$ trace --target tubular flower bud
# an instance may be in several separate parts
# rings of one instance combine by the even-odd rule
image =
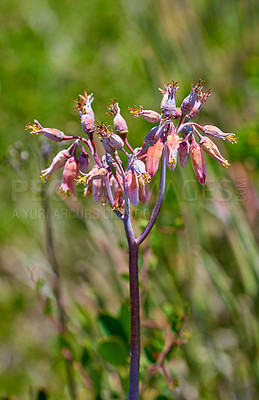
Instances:
[[[137,206],[139,197],[139,185],[137,175],[135,171],[131,168],[126,172],[125,177],[125,190],[127,194],[130,201],[134,207]]]
[[[129,108],[131,114],[135,114],[133,118],[141,116],[146,120],[149,122],[154,123],[159,123],[161,119],[161,115],[157,112],[152,110],[143,110],[143,108],[140,104],[140,109],[136,109],[135,107]]]
[[[88,95],[86,90],[84,94],[85,95],[79,95],[80,99],[80,100],[75,102],[78,104],[74,107],[79,110],[81,123],[83,131],[86,133],[89,138],[92,138],[93,133],[95,130],[95,119],[93,110],[91,105],[94,99],[93,94]]]
[[[179,152],[178,150],[179,156],[179,162],[182,168],[183,168],[187,165],[189,157],[189,151],[190,145],[188,139],[189,138],[186,138],[180,142],[179,147]]]
[[[140,178],[138,179],[139,187],[139,199],[142,204],[146,204],[146,203],[148,199],[148,190],[147,186],[144,181]]]
[[[202,149],[196,142],[193,136],[192,142],[190,146],[189,153],[191,161],[192,166],[196,177],[198,181],[203,186],[206,182],[206,168],[204,156]]]
[[[80,172],[84,174],[87,174],[89,165],[89,157],[84,148],[82,146],[82,150],[79,156],[78,160],[80,164]]]
[[[149,174],[152,179],[155,174],[156,174],[159,164],[163,149],[163,142],[160,140],[158,140],[155,145],[149,148],[147,152],[146,169],[147,173]]]
[[[175,82],[177,83],[170,84],[167,89],[168,93],[168,98],[165,104],[164,105],[164,110],[163,110],[165,118],[171,118],[175,116],[176,104],[175,99],[175,95],[178,89],[177,84],[179,82]]]
[[[172,170],[174,170],[176,166],[177,162],[177,156],[179,147],[179,143],[180,139],[178,135],[175,132],[168,134],[165,149],[166,158],[167,166]]]
[[[211,90],[210,89],[206,92],[202,92],[201,88],[198,93],[197,98],[193,107],[189,114],[186,116],[190,119],[191,119],[195,118],[198,114],[203,104],[204,103],[205,103],[207,99],[210,95]]]
[[[29,129],[31,129],[30,135],[35,133],[36,135],[41,134],[48,138],[49,139],[56,142],[61,142],[65,136],[63,132],[57,129],[53,128],[43,128],[39,122],[35,119],[33,125],[29,124],[26,126],[26,130]]]
[[[119,209],[123,207],[124,201],[123,182],[122,177],[116,172],[115,176],[112,175],[110,179],[110,184],[114,198],[114,204],[113,209]]]
[[[211,137],[222,138],[220,139],[226,140],[231,143],[237,143],[237,139],[233,133],[225,133],[223,132],[218,128],[214,126],[210,125],[205,125],[202,130],[203,134],[204,134]]]
[[[124,144],[123,140],[110,129],[110,130],[103,124],[97,126],[98,132],[101,136],[104,149],[109,153],[113,153],[117,150],[119,150],[123,148]]]
[[[96,204],[101,198],[103,193],[104,188],[104,184],[103,179],[94,179],[92,182],[92,187],[93,199]]]
[[[74,188],[75,184],[75,180],[77,179],[79,171],[79,161],[75,159],[76,158],[72,156],[71,158],[66,161],[63,173],[63,177],[61,187],[60,185],[61,193],[65,195],[70,193],[71,191],[73,195],[75,195]]]
[[[204,81],[199,80],[198,84],[193,88],[193,84],[191,84],[191,89],[190,93],[183,101],[181,105],[181,109],[184,114],[188,114],[192,109],[196,101],[197,96],[200,90],[201,90],[201,86]]]
[[[115,99],[113,99],[113,104],[108,108],[110,112],[114,117],[114,127],[117,134],[123,137],[125,137],[128,132],[128,128],[125,119],[121,116],[119,104],[115,102]]]
[[[41,178],[49,178],[53,173],[55,171],[58,169],[63,167],[68,159],[72,156],[71,155],[68,150],[62,150],[55,156],[50,166],[46,169],[41,171]]]
[[[214,144],[212,140],[207,137],[202,137],[199,142],[200,145],[205,152],[212,157],[218,161],[223,167],[228,168],[230,165],[228,161],[229,160],[224,159],[220,153],[218,147]]]

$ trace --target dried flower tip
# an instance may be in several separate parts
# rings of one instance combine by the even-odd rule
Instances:
[[[229,160],[224,159],[220,153],[218,147],[214,144],[212,140],[207,137],[201,137],[199,143],[203,150],[209,155],[218,161],[224,168],[228,168],[230,165],[228,161]]]
[[[208,136],[213,137],[220,138],[224,140],[226,140],[231,143],[237,143],[237,139],[233,133],[225,133],[223,132],[218,128],[214,126],[210,125],[205,125],[202,130],[203,133]]]
[[[112,98],[112,104],[108,107],[109,113],[107,113],[111,116],[115,116],[118,111],[118,103],[116,103],[116,99],[114,98]]]

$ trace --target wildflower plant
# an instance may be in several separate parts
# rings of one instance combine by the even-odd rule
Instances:
[[[204,81],[200,80],[195,86],[191,85],[191,92],[182,102],[180,107],[176,107],[176,94],[178,90],[178,83],[164,84],[164,89],[159,89],[163,96],[160,106],[160,112],[133,107],[129,109],[134,118],[141,117],[154,125],[146,136],[142,145],[133,149],[128,140],[129,133],[127,123],[121,114],[118,102],[114,98],[108,109],[108,114],[113,117],[113,127],[104,123],[96,124],[92,105],[94,98],[92,93],[84,92],[76,102],[75,108],[78,110],[84,135],[80,136],[67,135],[58,129],[50,128],[43,128],[38,121],[34,119],[34,124],[28,124],[26,129],[30,129],[32,134],[41,134],[53,141],[57,142],[74,141],[68,148],[59,152],[54,158],[50,166],[41,172],[41,177],[46,180],[58,169],[63,168],[63,176],[60,188],[63,195],[75,195],[75,183],[82,184],[84,196],[92,195],[95,202],[101,201],[103,205],[109,204],[115,215],[123,222],[129,249],[129,273],[131,324],[131,338],[129,400],[136,400],[139,396],[140,329],[138,266],[138,253],[140,244],[144,241],[150,232],[158,216],[164,196],[166,177],[166,165],[172,171],[176,168],[178,160],[183,169],[190,160],[195,176],[201,185],[206,184],[206,169],[204,152],[218,161],[223,167],[228,168],[229,164],[211,138],[218,138],[236,144],[235,134],[225,133],[213,125],[207,125],[203,126],[193,121],[210,95],[210,90],[203,92],[203,85]],[[155,205],[147,225],[139,236],[135,237],[131,221],[130,206],[136,207],[139,201],[144,204],[148,201],[148,185],[157,172],[161,161],[159,189]],[[101,140],[103,149],[102,154],[97,153],[96,140]],[[126,154],[127,164],[123,163],[120,157],[120,153]],[[90,157],[93,161],[93,166],[89,171]]]

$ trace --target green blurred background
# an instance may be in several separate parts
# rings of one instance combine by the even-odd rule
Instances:
[[[240,140],[236,145],[217,143],[223,154],[232,164],[227,172],[206,157],[209,183],[200,189],[189,164],[184,170],[168,171],[166,196],[157,225],[141,249],[140,266],[142,321],[141,398],[155,400],[230,400],[258,399],[259,389],[259,256],[257,242],[259,235],[258,223],[259,159],[258,135],[259,79],[259,1],[160,0],[127,1],[90,0],[86,1],[28,0],[0,0],[0,13],[1,186],[0,215],[0,399],[70,399],[64,365],[64,349],[69,349],[69,356],[73,358],[78,399],[101,400],[126,399],[128,376],[129,311],[126,243],[122,227],[109,210],[93,203],[91,198],[83,199],[78,187],[78,199],[63,200],[57,192],[61,176],[58,171],[44,187],[38,174],[61,147],[25,133],[24,126],[35,118],[45,126],[58,128],[67,133],[80,134],[80,125],[72,100],[88,88],[95,93],[93,107],[98,121],[110,121],[106,113],[111,97],[117,98],[130,129],[129,140],[134,146],[140,145],[151,126],[145,121],[131,118],[127,107],[142,104],[145,108],[159,110],[161,96],[157,88],[170,80],[181,81],[177,97],[179,106],[189,91],[191,82],[196,83],[200,77],[206,80],[205,89],[212,88],[212,94],[197,119],[201,124],[212,123],[226,132],[234,132]],[[54,277],[46,249],[44,209],[45,199],[51,210],[56,254],[61,272],[62,292],[68,327],[65,337],[59,337],[53,325],[57,311],[52,289]],[[155,374],[148,383],[146,370],[156,361],[155,355],[164,349],[167,330],[174,329],[187,304],[191,310],[183,329],[190,338],[187,344],[174,347],[166,363],[171,376],[180,385],[172,391],[162,373]],[[149,217],[158,187],[158,176],[150,185],[150,203],[136,208],[134,223],[138,233]]]

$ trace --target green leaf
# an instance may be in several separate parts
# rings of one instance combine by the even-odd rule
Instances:
[[[109,337],[104,340],[101,341],[98,346],[98,352],[103,359],[114,365],[124,365],[129,355],[128,349],[127,348],[121,338],[117,337]]]

